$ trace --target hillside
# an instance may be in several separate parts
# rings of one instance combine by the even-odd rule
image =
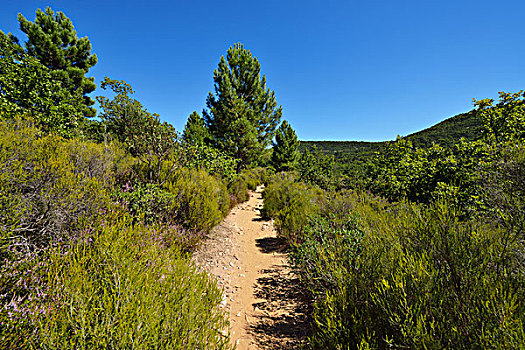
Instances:
[[[415,133],[405,136],[413,142],[414,146],[421,147],[425,147],[430,145],[434,142],[446,148],[452,147],[456,141],[463,137],[469,140],[475,140],[481,138],[481,125],[477,119],[474,110],[466,113],[460,114],[447,119],[433,126]],[[315,147],[320,151],[326,154],[333,154],[336,159],[346,158],[350,160],[365,157],[379,150],[386,142],[346,141],[301,141],[300,150],[311,149]]]
[[[454,116],[443,121],[431,127],[415,133],[405,136],[412,141],[415,146],[422,147],[430,146],[433,142],[437,143],[446,148],[452,147],[459,139],[463,137],[468,140],[476,140],[481,138],[481,125],[476,115],[474,109],[472,111]]]

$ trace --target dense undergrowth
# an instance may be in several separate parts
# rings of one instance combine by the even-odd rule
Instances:
[[[287,174],[276,174],[265,191],[264,212],[275,220],[279,233],[290,244],[290,262],[301,278],[301,283],[311,296],[312,308],[312,330],[307,343],[312,349],[356,349],[399,348],[422,349],[516,349],[525,347],[525,273],[524,269],[525,231],[525,150],[523,144],[523,100],[516,95],[503,94],[499,105],[479,108],[478,113],[485,116],[485,141],[458,142],[454,152],[445,150],[436,145],[425,149],[413,148],[409,141],[401,140],[393,143],[371,160],[367,189],[331,191],[319,191],[315,182],[301,183],[300,177]],[[497,132],[499,140],[495,139],[491,125],[514,125]],[[489,123],[494,117],[507,118],[499,124]]]
[[[338,158],[309,148],[299,155],[297,136],[287,121],[277,130],[282,113],[255,57],[239,43],[230,48],[214,73],[215,93],[209,93],[204,118],[193,112],[181,137],[170,124],[151,113],[132,97],[134,92],[127,82],[105,78],[100,88],[112,90],[114,97],[97,96],[101,111],[97,117],[90,94],[97,86],[86,74],[97,61],[87,37],[79,39],[69,18],[48,8],[38,12],[35,24],[20,16],[21,29],[29,36],[24,48],[13,35],[0,32],[0,349],[231,349],[226,314],[218,307],[222,292],[206,273],[199,272],[189,259],[201,240],[235,205],[248,199],[248,191],[265,182],[263,217],[274,219],[280,236],[289,244],[290,260],[311,300],[311,332],[305,345],[314,349],[525,349],[525,92],[501,93],[498,103],[488,99],[475,102],[476,107],[460,125],[475,126],[475,138],[457,140],[453,135],[473,135],[472,130],[453,130],[447,125],[429,133],[376,145],[358,145],[362,152],[350,150],[351,164],[342,165]]]
[[[226,215],[230,207],[230,199],[236,203],[246,199],[248,186],[253,187],[260,178],[248,173],[236,177],[234,182],[241,187],[229,195],[224,179],[210,176],[204,169],[179,167],[171,172],[164,183],[140,182],[136,158],[130,155],[116,142],[105,145],[77,139],[65,139],[52,133],[44,133],[29,121],[18,118],[0,121],[0,256],[1,260],[0,289],[0,348],[142,348],[209,348],[220,349],[229,347],[227,316],[218,308],[222,292],[207,275],[198,271],[189,261],[189,254],[204,235]]]

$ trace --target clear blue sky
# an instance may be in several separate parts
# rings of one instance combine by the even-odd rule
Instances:
[[[62,11],[71,18],[80,36],[88,36],[100,62],[89,73],[99,82],[105,76],[128,81],[137,92],[136,97],[152,112],[157,112],[181,131],[189,114],[196,109],[201,114],[208,92],[213,90],[213,71],[232,43],[241,42],[259,59],[270,88],[275,91],[278,103],[283,106],[283,117],[289,120],[301,140],[387,140],[423,129],[451,116],[472,109],[472,98],[497,97],[497,91],[516,91],[525,88],[525,1],[442,0],[438,1],[413,0],[309,1],[266,0],[252,1],[123,1],[101,0],[81,1],[70,0],[54,1],[2,0],[0,7],[0,29],[26,39],[18,29],[17,12],[34,21],[36,9],[49,6],[56,11]]]

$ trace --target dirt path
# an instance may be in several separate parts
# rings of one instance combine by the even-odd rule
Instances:
[[[277,238],[272,223],[263,221],[259,215],[263,204],[261,193],[262,189],[258,188],[256,192],[250,194],[250,200],[234,208],[221,224],[214,229],[201,247],[193,256],[195,262],[218,279],[218,283],[224,288],[224,298],[220,306],[229,311],[232,342],[237,345],[237,349],[297,349],[304,339],[307,331],[306,304],[300,301],[305,300],[297,287],[298,281],[287,265],[285,252],[281,241]]]

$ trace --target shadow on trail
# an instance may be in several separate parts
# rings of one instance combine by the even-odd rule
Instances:
[[[268,254],[275,253],[284,253],[288,250],[284,240],[280,238],[274,237],[267,237],[261,238],[256,240],[256,245],[262,253]]]
[[[262,271],[265,275],[257,279],[254,293],[257,299],[264,300],[257,303],[253,304],[254,310],[256,307],[260,310],[255,313],[254,320],[251,324],[249,330],[258,344],[263,349],[298,349],[308,334],[309,328],[308,316],[309,306],[307,299],[299,286],[299,279],[293,274],[283,272],[282,266],[275,265],[268,269]]]

